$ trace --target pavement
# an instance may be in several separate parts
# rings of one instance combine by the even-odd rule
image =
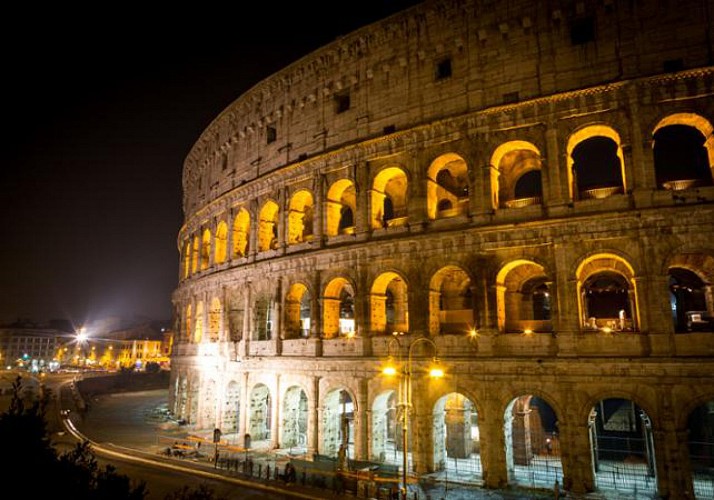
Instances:
[[[286,450],[261,452],[251,450],[250,454],[253,464],[253,477],[248,477],[239,466],[236,459],[231,468],[239,467],[239,471],[218,469],[213,462],[212,434],[195,432],[171,419],[168,410],[168,395],[166,390],[119,393],[97,397],[85,402],[74,388],[63,392],[62,408],[71,408],[68,420],[79,434],[89,439],[99,451],[121,454],[143,460],[150,460],[196,472],[223,476],[246,486],[255,486],[288,498],[318,499],[323,498],[355,498],[350,494],[338,494],[331,490],[302,485],[299,476],[296,484],[288,484],[280,480],[265,480],[266,468],[270,468],[272,478],[276,467],[281,473],[290,457]],[[619,500],[632,499],[637,497],[628,496],[592,494],[576,497],[552,491],[513,488],[506,490],[487,490],[472,484],[421,481],[419,485],[410,485],[409,500],[467,500],[475,499],[506,500],[568,498]],[[230,439],[222,453],[223,459],[234,457],[242,461],[244,451],[230,447]],[[228,462],[218,461],[223,466],[231,466]],[[255,477],[259,470],[263,480]],[[167,449],[174,449],[170,455]]]

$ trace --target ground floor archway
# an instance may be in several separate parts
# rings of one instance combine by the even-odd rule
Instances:
[[[354,459],[354,405],[352,397],[346,389],[336,389],[329,392],[325,397],[323,407],[322,453],[332,457],[340,458],[340,449],[344,450],[345,457]]]
[[[304,390],[297,386],[293,386],[286,391],[284,397],[282,411],[281,431],[282,435],[281,448],[296,449],[306,451],[307,446],[308,399]]]
[[[254,447],[260,446],[257,442],[271,440],[272,410],[272,401],[269,388],[263,384],[257,384],[251,392],[249,402],[250,406],[249,427],[248,431],[251,437],[251,441]]]
[[[441,397],[435,404],[433,412],[433,447],[434,467],[436,471],[443,471],[447,479],[462,479],[468,481],[480,480],[482,476],[482,470],[480,452],[480,436],[478,424],[478,415],[476,407],[472,401],[462,394],[454,392]]]

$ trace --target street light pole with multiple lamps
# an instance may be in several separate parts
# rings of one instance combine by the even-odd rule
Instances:
[[[412,405],[412,389],[411,385],[413,350],[416,345],[423,343],[430,344],[434,350],[433,362],[429,370],[429,376],[434,379],[443,377],[444,373],[438,362],[438,349],[433,340],[427,337],[420,337],[411,341],[407,348],[407,358],[405,363],[401,363],[401,354],[402,346],[398,337],[404,333],[394,332],[387,349],[388,359],[381,373],[387,376],[397,376],[401,370],[401,377],[399,383],[399,399],[398,406],[401,410],[403,460],[402,469],[402,480],[401,491],[403,500],[407,498],[408,457],[408,439],[409,417]],[[398,357],[400,366],[395,365],[394,360],[390,353],[391,346],[396,342],[398,349]]]

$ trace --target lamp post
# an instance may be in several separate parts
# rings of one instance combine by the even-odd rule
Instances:
[[[399,401],[398,405],[401,409],[402,437],[403,456],[401,493],[403,499],[407,500],[408,452],[408,438],[409,416],[412,404],[412,390],[411,383],[413,350],[416,345],[422,343],[430,344],[434,350],[433,364],[429,370],[429,376],[432,378],[441,378],[444,374],[443,369],[439,367],[438,360],[438,349],[434,341],[427,337],[419,337],[410,342],[407,349],[407,358],[406,363],[401,363],[401,374],[399,389]],[[393,343],[397,343],[399,357],[401,362],[401,344],[398,338],[399,332],[393,332],[394,337],[390,341],[388,345],[388,360],[387,364],[382,371],[386,376],[396,376],[399,370],[394,366],[392,357],[389,353]]]

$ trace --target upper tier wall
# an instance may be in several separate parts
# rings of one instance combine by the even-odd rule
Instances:
[[[714,42],[711,0],[682,0],[677,2],[596,0],[533,2],[529,0],[466,0],[462,1],[429,1],[349,34],[317,50],[254,86],[228,107],[203,133],[186,158],[183,175],[184,211],[187,217],[216,197],[269,172],[335,148],[437,120],[495,106],[616,81],[713,64]]]

